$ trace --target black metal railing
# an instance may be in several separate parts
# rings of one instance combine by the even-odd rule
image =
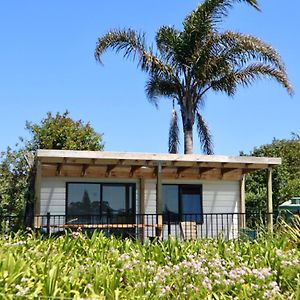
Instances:
[[[65,230],[76,231],[92,232],[96,230],[103,232],[106,236],[113,235],[123,237],[128,237],[142,240],[151,239],[166,239],[170,236],[181,239],[188,240],[199,238],[214,238],[221,237],[225,239],[236,239],[242,237],[254,239],[257,235],[257,231],[263,228],[267,228],[268,223],[272,220],[274,225],[279,219],[277,213],[270,214],[261,212],[248,212],[246,213],[213,213],[172,215],[167,213],[163,214],[113,214],[91,215],[57,215],[49,213],[45,215],[36,215],[33,220],[32,227],[46,234],[57,234],[64,233]],[[0,216],[0,232],[4,232],[15,231],[23,227],[23,218],[16,216]]]
[[[52,215],[48,213],[47,215],[39,215],[34,217],[34,227],[46,233],[56,234],[66,230],[81,230],[87,232],[97,230],[101,231],[107,235],[114,235],[124,237],[131,237],[142,240],[158,238],[165,239],[171,236],[182,239],[207,238],[213,238],[222,237],[226,239],[235,239],[244,236],[255,238],[256,232],[259,228],[266,227],[268,220],[272,215],[265,213],[257,213],[252,215],[239,213],[215,213],[193,214],[174,215],[162,214],[137,214],[133,215],[127,214],[107,215],[109,214],[97,215]]]
[[[24,225],[24,220],[23,216],[13,215],[0,215],[0,233],[7,232],[14,232],[18,230],[23,229]]]

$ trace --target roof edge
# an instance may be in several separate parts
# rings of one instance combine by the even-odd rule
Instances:
[[[49,158],[64,158],[83,159],[81,158],[90,159],[100,159],[107,160],[111,159],[134,160],[147,160],[159,162],[170,161],[195,162],[208,162],[229,163],[262,164],[266,164],[272,166],[280,165],[282,162],[281,158],[267,157],[241,156],[208,155],[188,154],[179,154],[157,153],[129,152],[115,152],[97,151],[75,150],[66,150],[44,149],[38,149],[36,156],[38,159]]]

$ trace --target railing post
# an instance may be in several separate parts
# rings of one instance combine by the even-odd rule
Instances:
[[[168,232],[168,236],[172,235],[171,234],[171,227],[170,216],[170,212],[168,211],[167,215],[168,221],[167,219]]]
[[[160,215],[157,215],[157,220],[156,220],[157,222],[156,227],[157,225],[156,230],[156,236],[157,238],[162,239],[163,237],[163,217],[160,213]]]
[[[50,222],[51,216],[49,211],[47,214],[47,224],[46,222],[47,230],[47,235],[50,235]]]

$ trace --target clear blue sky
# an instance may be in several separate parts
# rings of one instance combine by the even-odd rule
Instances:
[[[1,1],[0,8],[0,99],[1,103],[0,132],[0,151],[5,150],[7,146],[13,146],[20,136],[26,136],[25,121],[39,122],[49,110],[54,113],[69,110],[72,118],[90,122],[97,132],[104,133],[105,151],[167,152],[167,138],[171,106],[171,101],[162,98],[159,110],[147,102],[144,91],[145,75],[130,61],[123,60],[122,56],[109,53],[104,56],[104,67],[100,66],[93,57],[97,38],[110,29],[115,28],[131,27],[146,32],[150,44],[158,28],[163,25],[173,25],[180,29],[183,18],[200,2],[193,0],[180,0],[123,1],[119,0],[101,1],[58,0],[44,1],[33,0],[23,1]],[[299,112],[300,67],[299,52],[300,4],[299,0],[281,1],[260,0],[261,13],[243,4],[237,4],[231,12],[223,28],[252,34],[271,44],[281,55],[286,65],[290,79],[296,94],[291,98],[283,88],[271,80],[263,80],[246,89],[241,87],[234,98],[229,98],[225,95],[212,93],[208,95],[203,113],[214,137],[215,154],[237,155],[240,150],[249,151],[255,146],[271,142],[273,138],[289,138],[292,131],[300,133]],[[194,148],[194,153],[200,153],[199,145],[196,141]]]

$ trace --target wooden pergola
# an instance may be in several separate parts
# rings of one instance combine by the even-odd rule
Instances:
[[[58,150],[37,150],[36,163],[37,168],[36,177],[36,203],[40,203],[39,194],[41,177],[53,177],[57,176],[70,177],[103,178],[134,178],[140,180],[141,198],[144,193],[144,179],[156,179],[157,183],[157,211],[159,214],[162,210],[161,203],[161,192],[162,180],[170,179],[195,180],[229,180],[240,181],[241,190],[240,199],[240,212],[245,214],[245,175],[250,172],[264,169],[268,169],[268,180],[267,185],[268,189],[267,210],[269,216],[273,213],[272,202],[272,168],[277,165],[281,165],[281,158],[242,156],[233,156],[170,154],[156,154],[116,152],[88,151]],[[272,218],[267,221],[272,229]]]

